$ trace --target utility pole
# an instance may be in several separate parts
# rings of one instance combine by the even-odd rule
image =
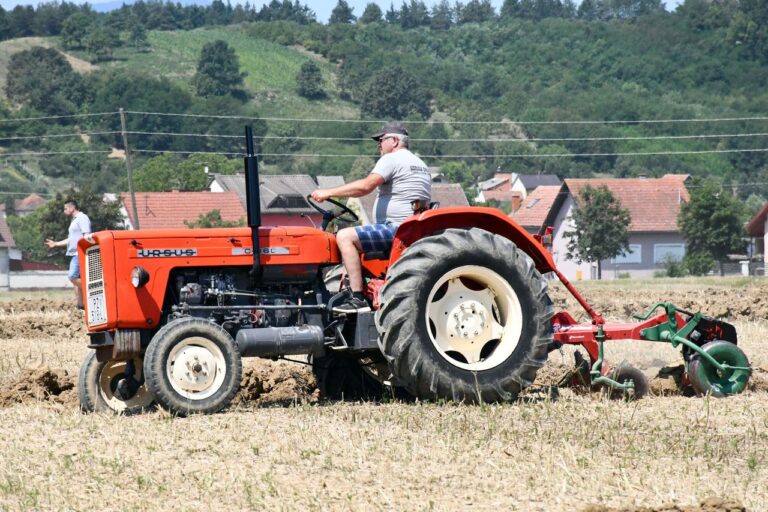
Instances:
[[[132,169],[131,160],[126,130],[125,112],[123,108],[119,109],[121,128],[121,133],[125,151],[125,159],[127,170],[129,193],[131,198],[133,218],[134,220],[134,229],[140,229],[139,220],[137,212],[137,207],[133,183]]]

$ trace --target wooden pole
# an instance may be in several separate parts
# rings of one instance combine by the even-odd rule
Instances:
[[[120,108],[119,110],[121,126],[121,133],[125,151],[125,159],[127,170],[129,192],[132,204],[132,211],[134,223],[134,229],[138,230],[140,227],[137,209],[136,199],[134,190],[131,160],[127,137],[125,115],[124,109]]]

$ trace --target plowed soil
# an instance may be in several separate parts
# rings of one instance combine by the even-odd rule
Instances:
[[[71,305],[70,296],[0,300],[0,510],[45,509],[119,509],[166,510],[170,508],[317,510],[505,510],[607,512],[758,512],[768,509],[768,361],[763,343],[768,332],[768,285],[760,281],[724,284],[668,282],[579,284],[589,303],[610,321],[628,321],[662,299],[687,309],[727,318],[737,326],[739,341],[755,369],[746,392],[721,401],[697,396],[680,386],[683,369],[678,351],[667,344],[617,341],[605,345],[610,364],[632,363],[651,379],[651,397],[635,402],[607,401],[602,393],[575,384],[574,346],[553,352],[522,401],[512,405],[478,406],[420,403],[339,403],[320,400],[314,376],[305,364],[245,359],[240,391],[229,411],[211,416],[175,419],[162,410],[136,416],[87,415],[79,413],[76,383],[80,363],[88,351],[82,313]],[[557,309],[566,309],[582,322],[587,317],[561,287],[553,284],[549,290]]]

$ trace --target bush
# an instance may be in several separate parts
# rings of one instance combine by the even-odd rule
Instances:
[[[690,252],[685,254],[683,260],[683,264],[688,273],[692,275],[705,275],[713,269],[715,261],[710,255],[702,253],[696,253]]]
[[[687,274],[685,266],[681,260],[667,254],[664,258],[662,262],[664,267],[665,275],[668,277],[682,277]]]

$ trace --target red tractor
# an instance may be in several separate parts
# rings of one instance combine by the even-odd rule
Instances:
[[[326,228],[336,220],[356,221],[356,215],[340,202],[333,211],[312,204],[323,213],[323,228],[260,226],[259,177],[250,128],[246,128],[246,179],[248,227],[188,230],[104,231],[89,235],[79,243],[90,351],[77,379],[81,406],[86,411],[138,412],[157,403],[178,415],[218,412],[229,404],[240,387],[243,357],[283,358],[294,355],[308,355],[322,392],[329,398],[377,398],[386,391],[426,399],[443,399],[468,403],[511,401],[532,383],[550,351],[566,343],[584,345],[592,361],[583,370],[591,384],[609,386],[621,394],[640,396],[648,389],[644,376],[629,366],[612,369],[602,360],[602,342],[613,338],[664,341],[682,345],[691,383],[698,392],[725,395],[743,391],[751,371],[731,325],[664,305],[664,312],[641,323],[606,324],[556,268],[540,237],[533,237],[496,208],[434,208],[414,215],[399,227],[390,254],[366,254],[362,260],[372,312],[355,314],[334,313],[333,307],[349,293],[333,270],[341,264],[335,238]],[[547,274],[558,277],[592,317],[591,324],[577,324],[567,312],[555,313],[547,293]]]

